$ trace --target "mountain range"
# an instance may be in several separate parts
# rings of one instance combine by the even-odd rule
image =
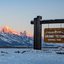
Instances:
[[[26,32],[25,30],[22,34],[22,32],[18,32],[14,30],[7,26],[3,26],[5,27],[0,28],[0,47],[33,47],[33,37],[27,36]],[[42,38],[42,47],[58,47],[63,46],[64,48],[64,44],[60,44],[56,43],[55,44],[53,43],[45,43]]]
[[[28,36],[27,35],[23,33],[21,34],[19,33],[7,26],[5,26],[1,28],[0,31],[0,47],[29,47],[33,45],[33,38]]]

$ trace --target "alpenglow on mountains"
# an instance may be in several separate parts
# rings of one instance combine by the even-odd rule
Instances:
[[[18,32],[14,30],[7,26],[3,26],[5,27],[0,28],[0,47],[33,47],[33,37],[27,36],[26,32],[25,30],[22,34],[22,32]],[[58,44],[50,43],[52,44],[46,43],[43,41],[42,42],[42,47],[51,47],[52,46],[53,47],[64,46],[62,43],[62,45]]]
[[[1,28],[0,31],[0,47],[31,47],[33,44],[33,38],[26,35],[26,33],[22,33],[22,32],[19,33],[7,26],[5,26]]]

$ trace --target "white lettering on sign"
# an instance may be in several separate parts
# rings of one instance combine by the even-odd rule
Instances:
[[[44,41],[47,42],[57,42],[64,43],[64,28],[45,28],[44,33]]]

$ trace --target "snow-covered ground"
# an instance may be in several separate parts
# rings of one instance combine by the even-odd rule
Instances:
[[[13,48],[9,49],[2,49],[1,47],[0,52],[0,64],[64,64],[64,55],[62,54],[56,54],[55,51],[49,50],[43,50],[45,51],[41,50],[40,52],[40,50],[26,49],[11,49]]]

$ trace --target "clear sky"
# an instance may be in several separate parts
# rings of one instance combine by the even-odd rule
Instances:
[[[9,26],[18,31],[24,32],[22,31],[26,30],[28,34],[32,34],[33,32],[33,27],[30,23],[31,20],[34,20],[32,19],[38,15],[42,16],[44,20],[45,19],[64,19],[64,0],[0,0],[0,26],[8,25]]]

